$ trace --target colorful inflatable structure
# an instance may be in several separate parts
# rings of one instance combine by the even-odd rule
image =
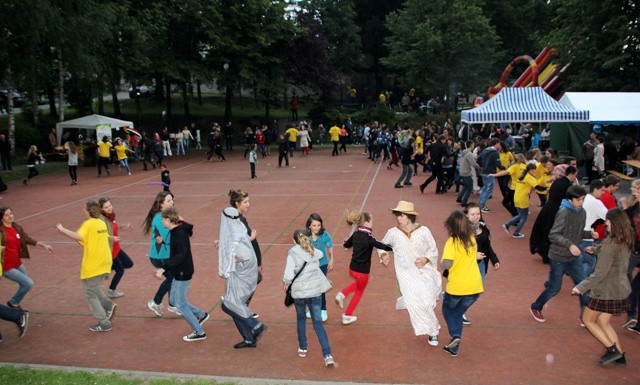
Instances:
[[[557,50],[552,48],[547,47],[534,59],[527,55],[519,56],[515,58],[505,69],[498,83],[494,86],[488,88],[487,92],[489,99],[499,92],[502,88],[507,86],[506,82],[514,67],[526,63],[528,67],[512,86],[515,87],[526,87],[539,86],[548,94],[557,100],[561,98],[563,93],[562,90],[563,75],[567,70],[569,64],[562,67],[558,66],[554,61],[557,56]]]

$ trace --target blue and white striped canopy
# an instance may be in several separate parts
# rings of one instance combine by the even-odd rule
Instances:
[[[539,87],[504,88],[492,98],[476,108],[462,111],[461,116],[461,121],[467,123],[503,123],[526,122],[589,122],[589,111],[583,110],[577,110],[560,103],[547,94]]]

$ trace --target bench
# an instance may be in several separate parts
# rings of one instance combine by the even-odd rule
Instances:
[[[637,178],[630,176],[629,176],[623,173],[619,172],[615,170],[607,170],[606,172],[611,175],[613,175],[621,179],[621,180],[632,181]]]

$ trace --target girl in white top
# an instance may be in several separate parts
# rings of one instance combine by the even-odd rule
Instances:
[[[69,175],[71,179],[71,185],[77,185],[77,174],[78,156],[78,152],[77,147],[74,142],[69,141],[64,144],[64,148],[66,149],[68,158],[68,167]]]

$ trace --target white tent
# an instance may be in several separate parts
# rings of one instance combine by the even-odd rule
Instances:
[[[91,135],[96,130],[96,126],[104,124],[110,124],[112,129],[117,129],[123,127],[127,127],[134,128],[133,122],[121,120],[100,115],[94,114],[79,118],[62,122],[56,124],[57,143],[61,143],[61,140],[64,128],[72,128],[85,129],[89,132],[86,134]]]
[[[561,104],[577,109],[589,111],[590,123],[594,124],[609,125],[640,125],[640,93],[622,92],[566,92],[560,100]]]
[[[589,122],[589,111],[570,107],[559,103],[551,97],[540,87],[519,87],[517,88],[504,88],[491,99],[477,107],[469,110],[463,110],[461,114],[461,121],[468,123],[502,123],[525,122]]]

